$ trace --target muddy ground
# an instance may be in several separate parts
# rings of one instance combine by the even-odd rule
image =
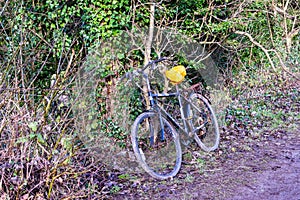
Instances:
[[[274,126],[276,116],[266,115],[267,117],[258,119],[256,123],[251,118],[251,123],[245,123],[235,116],[229,116],[229,123],[222,128],[221,137],[221,144],[218,150],[212,153],[204,153],[198,149],[192,147],[184,151],[183,162],[182,168],[178,175],[172,179],[163,181],[156,180],[145,174],[132,174],[128,177],[121,176],[116,173],[107,184],[107,186],[101,191],[107,194],[107,198],[112,199],[212,199],[244,200],[246,199],[273,200],[300,200],[300,128],[299,115],[300,111],[299,100],[299,91],[297,87],[283,93],[281,91],[273,94],[279,98],[274,98],[270,99],[268,95],[258,101],[260,102],[269,101],[265,109],[273,110],[275,114],[279,112],[283,112],[279,125]],[[249,100],[248,103],[240,103],[242,107],[248,107],[244,110],[249,110]],[[254,112],[250,109],[249,113]]]
[[[216,158],[214,154],[206,157],[210,157],[211,161],[207,162],[204,167],[196,164],[183,164],[182,168],[178,176],[171,180],[163,181],[158,181],[153,179],[145,174],[140,178],[132,180],[130,184],[119,179],[114,181],[122,188],[119,192],[109,197],[113,199],[233,199],[237,200],[241,199],[280,200],[300,200],[300,128],[297,132],[290,133],[285,132],[281,138],[266,138],[262,141],[254,143],[249,147],[253,150],[241,151],[234,151],[223,153]]]

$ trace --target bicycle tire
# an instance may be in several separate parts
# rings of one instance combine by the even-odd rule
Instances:
[[[194,132],[194,138],[197,143],[203,150],[208,152],[213,151],[217,149],[219,145],[220,137],[219,129],[217,119],[213,110],[208,100],[201,95],[197,93],[192,93],[189,98],[189,102],[185,105],[185,114],[191,126],[192,126],[190,131]]]
[[[161,124],[157,113],[150,111],[146,111],[148,112],[141,113],[135,120],[132,127],[131,135],[131,139],[133,150],[138,162],[143,169],[149,174],[153,177],[159,179],[166,179],[175,176],[179,172],[181,165],[182,158],[182,154],[181,147],[178,134],[172,124],[167,121],[164,117],[161,117],[164,128],[164,139],[161,138],[162,134]],[[157,132],[157,137],[155,137],[155,132]]]

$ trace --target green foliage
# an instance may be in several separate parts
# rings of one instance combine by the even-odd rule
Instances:
[[[120,186],[116,185],[115,185],[111,188],[110,192],[113,194],[114,194],[120,191],[121,190]]]
[[[37,130],[37,124],[39,123],[35,122],[32,122],[28,124],[28,127],[34,132],[38,131]]]
[[[104,121],[100,122],[101,128],[101,130],[105,130],[105,135],[107,135],[109,137],[114,139],[116,144],[120,147],[124,148],[126,145],[127,141],[128,133],[117,124],[115,122],[110,119],[104,119]]]
[[[4,63],[7,67],[14,62],[12,59],[7,59],[15,56],[18,48],[23,48],[22,57],[27,61],[26,66],[28,80],[35,80],[34,86],[41,88],[49,88],[52,75],[67,68],[67,63],[66,57],[74,50],[76,55],[78,54],[84,56],[82,53],[82,48],[94,45],[95,41],[99,39],[105,39],[117,34],[121,30],[129,26],[130,13],[130,1],[126,0],[116,1],[92,0],[94,1],[82,0],[70,1],[66,2],[57,0],[49,0],[32,3],[27,1],[24,2],[10,1],[6,14],[1,16],[1,21],[7,25],[6,30],[4,35],[0,37],[0,44],[7,46],[7,50],[3,51],[0,49],[4,56]],[[112,72],[107,68],[102,76],[106,76]],[[13,76],[8,81],[13,80]],[[78,60],[82,59],[79,55]]]
[[[122,179],[127,180],[131,178],[129,174],[122,174],[117,177],[120,179]]]
[[[130,7],[130,1],[126,0],[116,1],[94,0],[88,5],[86,7],[83,12],[82,20],[84,24],[80,34],[84,35],[85,41],[92,44],[95,39],[104,38],[108,38],[112,36],[117,34],[120,30],[124,30],[125,28],[129,26],[129,21],[130,17],[129,13]],[[87,1],[84,3],[87,4]]]
[[[246,134],[255,135],[255,136],[266,129],[269,131],[293,128],[294,123],[299,119],[297,112],[297,107],[296,103],[299,99],[299,93],[296,89],[292,90],[282,91],[277,90],[278,86],[265,86],[264,93],[255,97],[240,100],[240,104],[231,106],[227,109],[227,117],[226,122],[228,127],[232,126],[246,133]],[[259,86],[262,88],[264,86]]]
[[[130,98],[129,103],[129,107],[131,108],[130,115],[131,120],[133,120],[140,114],[145,110],[145,108],[143,104],[143,98],[140,90],[136,89],[135,90],[134,89],[130,95],[129,94]]]
[[[192,1],[182,1],[175,3],[173,1],[167,2],[163,4],[164,9],[157,11],[157,17],[158,21],[164,17],[168,17],[166,23],[170,26],[176,26],[183,34],[188,35],[192,37],[197,36],[194,38],[201,38],[200,41],[205,40],[209,37],[220,36],[222,37],[229,33],[230,29],[233,27],[233,23],[231,20],[227,20],[233,12],[229,7],[223,5],[229,4],[235,1],[215,1],[210,4],[203,0],[200,1],[194,0]]]

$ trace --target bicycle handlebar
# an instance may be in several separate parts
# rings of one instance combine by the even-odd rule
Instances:
[[[138,75],[142,73],[143,74],[144,74],[144,70],[146,69],[150,66],[157,63],[167,60],[169,60],[168,58],[164,57],[160,58],[159,59],[148,62],[149,63],[145,65],[142,69],[138,69],[131,72],[126,72],[125,75],[122,76],[120,80],[121,82],[124,78],[128,78],[132,79],[133,75]]]
[[[167,57],[163,57],[161,58],[160,58],[156,60],[151,61],[147,64],[149,65],[150,64],[161,62],[169,59]]]
[[[163,57],[156,60],[150,61],[149,60],[148,64],[145,65],[142,69],[143,72],[148,66],[164,61],[169,59],[165,57]]]

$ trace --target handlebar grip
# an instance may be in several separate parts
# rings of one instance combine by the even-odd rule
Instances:
[[[126,72],[119,80],[120,82],[124,80],[125,78],[129,78],[131,76],[131,72]]]
[[[147,66],[151,66],[150,65],[158,63],[165,60],[169,60],[167,59],[169,58],[163,57],[161,58],[160,58],[156,60],[151,61],[143,67],[142,71],[143,71],[147,68],[149,67]]]
[[[158,59],[151,62],[157,63],[168,59],[165,57],[163,57]]]
[[[132,79],[133,77],[134,76],[139,75],[140,71],[141,70],[135,70],[131,72],[126,72],[120,79],[120,81],[123,81],[126,77],[128,79]]]
[[[151,61],[146,65],[142,68],[144,69],[138,69],[131,72],[126,72],[125,75],[124,75],[120,78],[120,82],[121,81],[126,78],[133,79],[131,78],[135,75],[144,74],[144,70],[150,65],[152,65],[152,64],[161,62],[165,60],[169,60],[168,59],[167,57],[163,57],[161,58],[160,58],[156,60]]]

